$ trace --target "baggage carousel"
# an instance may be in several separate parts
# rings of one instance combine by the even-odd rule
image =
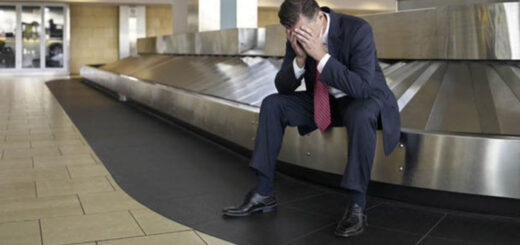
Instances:
[[[472,59],[463,56],[440,59],[426,59],[403,54],[401,60],[386,54],[386,48],[378,44],[379,57],[387,58],[380,63],[389,86],[398,100],[402,124],[402,136],[400,145],[388,157],[383,154],[382,138],[379,132],[376,154],[372,171],[372,181],[410,187],[494,197],[520,199],[520,63],[513,58],[505,59],[479,57]],[[267,30],[226,30],[218,32],[171,36],[140,40],[140,56],[123,59],[103,66],[83,66],[80,74],[89,81],[115,92],[121,100],[132,100],[183,122],[244,149],[252,152],[258,120],[259,107],[266,96],[276,92],[273,80],[281,64],[283,36],[279,35],[281,27],[268,27]],[[279,161],[298,167],[295,171],[308,170],[312,172],[341,175],[346,165],[347,143],[346,129],[342,128],[332,128],[323,133],[316,131],[301,138],[295,128],[287,128]],[[210,50],[198,46],[213,40],[218,44],[220,39],[213,37],[230,34],[237,38],[236,47],[222,51],[217,44]],[[373,27],[376,40],[383,38],[378,35],[378,19],[393,18],[408,18],[413,11],[404,13],[366,16]],[[474,5],[473,9],[483,8],[498,9],[505,4]],[[445,7],[427,11],[445,12],[461,10]],[[255,44],[247,46],[241,41],[245,36]],[[185,47],[188,38],[194,39],[194,47]],[[263,45],[261,36],[264,32],[267,37]],[[518,7],[518,2],[510,5]]]

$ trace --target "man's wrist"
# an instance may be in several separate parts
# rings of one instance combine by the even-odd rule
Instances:
[[[328,54],[327,52],[323,51],[316,55],[315,60],[320,61]]]
[[[302,76],[305,71],[304,67],[299,67],[297,63],[297,59],[295,58],[293,62],[293,63],[295,78],[298,79]]]
[[[318,63],[317,68],[320,73],[322,73],[323,70],[330,57],[331,57],[330,54],[326,53],[325,54],[321,59],[320,59]]]

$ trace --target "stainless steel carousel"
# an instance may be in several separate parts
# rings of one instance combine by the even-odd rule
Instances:
[[[390,156],[384,156],[380,134],[372,174],[373,181],[398,185],[477,195],[520,199],[520,61],[520,3],[502,3],[452,6],[361,16],[372,25],[379,58],[389,86],[398,100],[403,128],[401,143]],[[285,51],[285,35],[282,26],[274,25],[266,28],[250,29],[235,29],[139,39],[139,56],[126,58],[100,67],[88,66],[81,67],[81,75],[88,80],[117,93],[122,98],[130,99],[247,149],[252,151],[257,125],[259,108],[264,97],[275,92],[274,79]],[[341,176],[346,165],[347,137],[345,128],[333,128],[323,133],[316,131],[301,138],[295,128],[287,128],[279,160],[300,167]]]

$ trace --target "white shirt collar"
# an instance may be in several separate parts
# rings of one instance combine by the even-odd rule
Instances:
[[[325,31],[323,35],[323,39],[324,43],[328,43],[328,36],[330,24],[330,17],[329,13],[324,12],[325,15],[327,20],[327,25]]]

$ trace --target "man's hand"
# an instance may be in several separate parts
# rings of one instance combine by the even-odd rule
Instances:
[[[297,65],[301,68],[305,65],[307,54],[303,49],[297,42],[296,35],[294,32],[289,29],[287,29],[286,32],[287,38],[291,44],[292,48],[294,51],[296,55],[296,61]]]
[[[325,48],[323,44],[323,39],[321,30],[313,32],[309,27],[303,26],[295,31],[296,38],[303,48],[306,53],[317,61],[320,61],[326,54]]]

